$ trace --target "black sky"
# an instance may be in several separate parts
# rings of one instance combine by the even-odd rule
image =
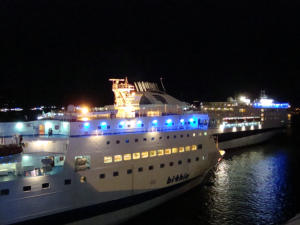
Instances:
[[[62,104],[87,102],[98,105],[112,103],[113,99],[109,77],[128,77],[130,81],[143,80],[159,82],[161,76],[165,78],[164,82],[169,93],[183,100],[190,101],[196,100],[209,101],[225,100],[229,96],[233,96],[241,92],[256,98],[262,88],[270,95],[282,101],[289,101],[293,104],[300,105],[299,76],[300,42],[300,9],[298,1],[225,1],[221,0],[189,1],[156,1],[117,1],[41,0],[37,1],[1,0],[0,17],[1,21],[0,26],[1,82],[0,97],[12,99],[21,104]]]

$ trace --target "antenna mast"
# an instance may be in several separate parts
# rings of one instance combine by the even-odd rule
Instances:
[[[166,90],[163,84],[163,80],[162,82],[163,78],[161,76],[160,79],[161,85],[162,87],[164,92],[166,92]]]

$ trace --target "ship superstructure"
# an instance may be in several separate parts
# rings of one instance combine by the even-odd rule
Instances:
[[[207,102],[202,104],[200,111],[209,115],[210,119],[209,128],[214,133],[218,141],[220,148],[225,149],[230,149],[263,142],[263,141],[267,140],[272,136],[280,132],[289,125],[291,116],[288,112],[290,105],[287,103],[279,103],[269,98],[263,93],[262,93],[260,98],[255,100],[252,102],[247,98],[243,96],[237,99],[230,99],[226,102]]]
[[[92,110],[71,106],[65,111],[53,112],[41,115],[37,121],[9,123],[0,123],[1,146],[15,145],[22,148],[22,153],[12,151],[10,155],[0,157],[0,224],[8,224],[30,220],[40,220],[54,218],[62,223],[94,216],[98,216],[98,222],[102,224],[110,224],[119,222],[148,209],[184,192],[197,185],[202,181],[205,175],[218,161],[222,157],[209,128],[209,117],[205,113],[186,111],[188,105],[162,92],[153,84],[140,81],[131,86],[126,79],[112,79],[115,96],[115,104]]]

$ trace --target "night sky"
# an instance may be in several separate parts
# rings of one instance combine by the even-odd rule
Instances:
[[[300,79],[300,12],[299,1],[245,1],[241,0],[233,1],[216,0],[180,1],[170,0],[166,1],[148,0],[127,1],[51,0],[0,0],[0,52],[1,56],[0,71],[1,76],[0,103],[11,101],[21,105],[46,104],[79,104],[84,102],[95,105],[113,104],[113,95],[109,78],[122,78],[127,76],[130,82],[141,80],[159,82],[159,78],[163,77],[167,92],[180,99],[190,102],[194,100],[205,101],[221,101],[241,93],[246,93],[252,98],[257,97],[263,88],[271,97],[281,101],[288,101],[295,105],[300,105],[300,93],[299,89]]]

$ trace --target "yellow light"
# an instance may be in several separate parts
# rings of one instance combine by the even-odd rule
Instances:
[[[81,110],[82,115],[83,114],[87,114],[89,112],[89,108],[87,107],[82,107]]]
[[[224,150],[219,150],[220,155],[222,156],[226,153],[225,152]]]

